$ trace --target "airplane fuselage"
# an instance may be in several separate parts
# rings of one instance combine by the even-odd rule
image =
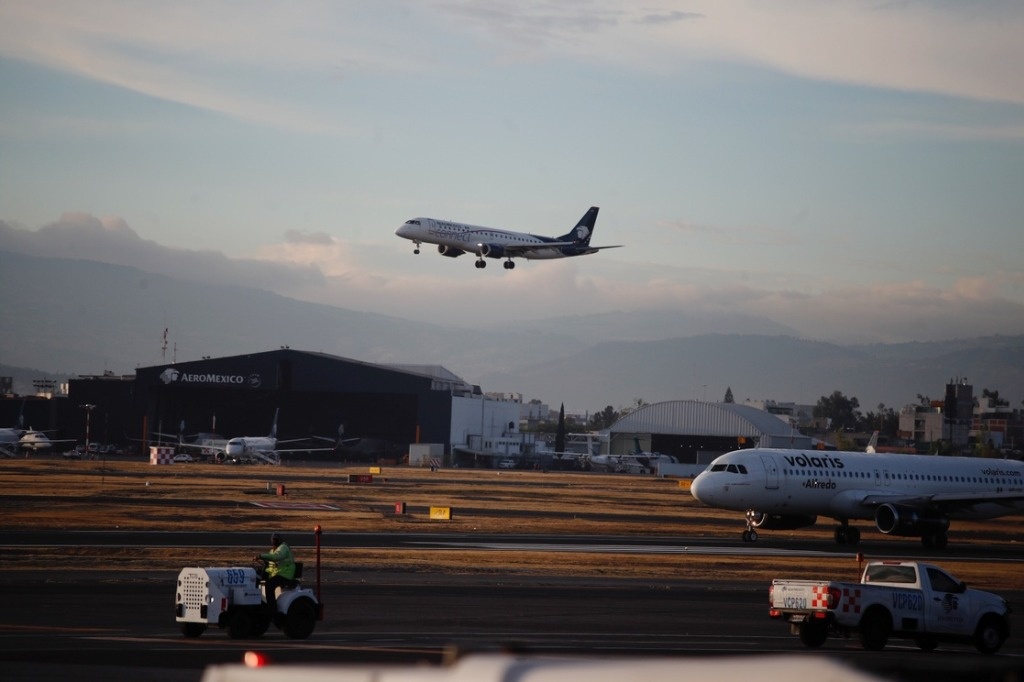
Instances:
[[[559,242],[553,239],[536,235],[429,218],[420,217],[409,220],[395,231],[398,236],[418,242],[431,243],[444,248],[443,255],[453,254],[457,251],[474,254],[482,257],[503,258],[508,247],[518,249],[517,256],[529,259],[553,259],[593,253],[598,250]]]
[[[691,492],[698,501],[713,507],[747,512],[748,526],[744,540],[757,540],[752,527],[791,529],[812,525],[817,516],[833,517],[842,524],[837,530],[836,541],[855,544],[860,533],[848,534],[847,522],[852,519],[872,519],[882,533],[898,535],[920,535],[927,546],[944,546],[949,519],[986,519],[1024,512],[1024,463],[1017,460],[773,449],[748,449],[730,452],[719,457],[692,481]]]
[[[275,451],[277,442],[276,438],[268,437],[251,437],[237,437],[229,439],[224,448],[225,454],[230,457],[238,457],[248,455],[255,453],[269,453]]]
[[[52,448],[53,443],[45,433],[29,430],[22,435],[19,441],[19,446],[24,449],[36,450]]]

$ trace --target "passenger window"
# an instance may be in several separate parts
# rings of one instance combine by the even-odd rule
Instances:
[[[939,570],[934,568],[928,568],[927,571],[930,582],[934,591],[947,592],[958,592],[960,588],[960,584],[950,576]]]

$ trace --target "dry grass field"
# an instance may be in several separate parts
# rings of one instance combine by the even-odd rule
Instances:
[[[479,470],[384,468],[369,482],[349,482],[350,476],[369,473],[368,467],[236,467],[200,464],[153,466],[141,461],[0,460],[0,517],[5,530],[81,529],[86,530],[239,531],[309,533],[319,524],[324,532],[564,534],[705,537],[735,543],[743,526],[741,514],[708,509],[691,498],[685,481],[644,476]],[[519,551],[401,550],[326,550],[323,555],[328,571],[494,575],[502,578],[559,576],[643,579],[653,581],[684,579],[769,581],[772,577],[828,577],[852,579],[858,570],[851,551],[835,558],[759,558],[694,554],[564,553]],[[213,549],[80,548],[37,548],[4,557],[7,570],[95,570],[101,565],[124,571],[176,570],[185,565],[243,564],[246,557],[226,556]],[[1024,590],[1024,572],[1017,562],[973,562],[960,553],[942,565],[974,585],[1000,590]],[[993,542],[1015,547],[1019,538],[1018,519],[1010,517],[989,522],[954,523],[950,539],[957,546]],[[786,547],[787,540],[830,539],[832,523],[824,518],[814,528],[801,531],[768,531],[761,536],[764,545]],[[903,549],[911,555],[921,547],[912,539],[884,539],[866,528],[863,551]],[[254,503],[268,501],[330,505],[333,509],[262,509]],[[450,507],[451,520],[431,520],[428,507]],[[405,503],[406,514],[396,513],[396,503]]]

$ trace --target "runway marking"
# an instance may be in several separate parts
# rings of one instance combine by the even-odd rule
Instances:
[[[253,505],[261,508],[278,509],[320,510],[335,511],[339,511],[340,507],[324,503],[288,502],[252,502]]]
[[[832,552],[811,550],[792,550],[763,547],[670,546],[650,545],[602,545],[543,543],[495,543],[453,542],[424,542],[411,543],[420,545],[456,547],[463,549],[472,548],[500,551],[526,551],[588,553],[674,554],[779,556],[828,557],[843,556]]]
[[[81,633],[93,633],[120,632],[124,630],[108,628],[56,626],[40,626],[17,624],[0,624],[0,631],[27,632],[43,632],[66,633],[72,634]]]

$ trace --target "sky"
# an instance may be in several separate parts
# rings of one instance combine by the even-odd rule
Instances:
[[[0,249],[138,265],[198,279],[258,286],[295,298],[425,321],[493,328],[525,319],[643,309],[765,316],[814,339],[889,342],[1024,333],[1024,3],[995,1],[667,0],[283,2],[4,1],[0,12]],[[562,261],[520,261],[515,270],[473,268],[472,256],[449,260],[426,246],[420,255],[393,231],[410,217],[426,216],[549,235],[563,234],[593,205],[601,207],[592,244],[624,247]]]

